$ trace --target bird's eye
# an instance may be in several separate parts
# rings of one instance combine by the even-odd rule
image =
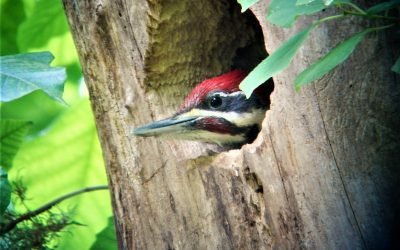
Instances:
[[[216,94],[212,96],[209,101],[209,106],[214,109],[219,108],[222,104],[223,101],[220,95]]]

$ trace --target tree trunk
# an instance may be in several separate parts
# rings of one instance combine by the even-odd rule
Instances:
[[[395,213],[399,208],[399,133],[400,89],[398,77],[389,70],[394,61],[394,42],[389,33],[372,34],[359,46],[349,60],[319,81],[295,93],[293,85],[295,75],[338,43],[364,27],[366,22],[356,17],[324,24],[316,30],[301,49],[289,68],[274,78],[275,89],[271,96],[272,104],[263,123],[263,129],[255,142],[240,149],[210,155],[208,145],[192,142],[133,137],[130,133],[133,127],[173,114],[184,97],[195,84],[204,79],[228,71],[235,60],[239,48],[255,48],[247,64],[255,63],[264,52],[258,48],[264,34],[266,51],[273,51],[284,41],[311,22],[312,18],[301,18],[293,29],[282,29],[265,23],[265,3],[259,3],[252,10],[261,25],[262,33],[251,13],[240,14],[240,8],[234,0],[131,1],[123,0],[75,1],[63,0],[65,8],[80,58],[89,91],[106,162],[113,203],[119,247],[125,249],[279,249],[303,248],[336,249],[388,248],[394,246],[399,220]]]

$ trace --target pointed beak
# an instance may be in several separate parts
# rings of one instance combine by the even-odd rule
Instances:
[[[174,117],[154,122],[137,128],[133,130],[133,134],[137,136],[141,136],[145,137],[150,136],[155,136],[172,135],[180,133],[187,131],[192,124],[198,117],[186,117],[174,116]]]

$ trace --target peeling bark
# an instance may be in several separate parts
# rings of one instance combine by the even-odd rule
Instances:
[[[209,147],[201,143],[137,138],[130,135],[131,128],[172,114],[192,86],[203,79],[229,70],[237,49],[257,42],[257,35],[247,18],[243,19],[235,2],[226,0],[214,1],[138,1],[117,0],[79,1],[63,1],[88,86],[106,163],[113,201],[119,247],[123,249],[259,249],[283,248],[352,249],[393,247],[399,221],[396,212],[399,208],[399,134],[400,88],[398,78],[390,71],[395,45],[390,33],[369,35],[349,60],[321,80],[296,93],[292,85],[296,74],[339,42],[365,25],[360,19],[327,23],[314,32],[288,69],[274,78],[275,90],[271,97],[272,103],[259,136],[253,144],[215,155],[208,155]],[[264,20],[265,3],[259,3],[252,10],[262,26],[267,51],[274,51],[281,43],[310,22],[312,17],[299,19],[294,29],[285,30],[266,24]]]

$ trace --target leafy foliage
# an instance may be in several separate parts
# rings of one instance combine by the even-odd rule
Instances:
[[[399,74],[400,74],[400,56],[396,61],[394,65],[392,66],[391,70]]]
[[[49,37],[56,37],[69,32],[68,27],[65,21],[65,16],[61,4],[52,4],[52,1],[45,0],[39,0],[33,7],[32,13],[26,21],[21,24],[18,28],[18,35],[17,39],[19,48],[24,51],[30,48],[40,48],[47,45]]]
[[[399,5],[400,4],[400,0],[391,0],[393,1],[383,2],[378,4],[374,6],[373,6],[366,11],[369,14],[376,14],[393,8]]]
[[[306,69],[295,79],[295,88],[298,89],[305,84],[320,78],[348,58],[360,41],[370,32],[385,29],[391,27],[400,21],[400,18],[388,16],[386,11],[400,6],[400,0],[394,0],[378,4],[365,11],[350,1],[344,0],[272,0],[267,9],[267,20],[272,23],[284,27],[291,27],[298,16],[312,14],[322,10],[325,8],[334,5],[343,13],[335,16],[329,16],[316,21],[310,27],[314,28],[326,21],[353,15],[373,19],[377,19],[390,22],[388,25],[372,28],[368,28],[349,39],[330,51],[329,53]],[[308,28],[300,32],[285,42],[274,52],[257,66],[240,84],[240,88],[249,96],[259,86],[270,78],[285,69],[293,58],[296,52],[304,42],[310,32],[306,32]],[[243,0],[238,2],[242,4],[242,11],[248,8],[257,1],[245,1]],[[395,72],[400,72],[399,59],[391,69]],[[381,12],[385,12],[385,15],[375,15]]]
[[[317,12],[327,7],[325,5],[322,1],[309,1],[306,3],[297,3],[293,0],[272,0],[270,4],[267,9],[267,20],[272,23],[282,27],[291,27],[298,16],[303,15],[309,15]]]
[[[31,123],[17,120],[6,120],[2,119],[0,122],[0,156],[1,154],[0,162],[0,166],[7,168],[5,169],[10,169],[12,165],[12,162],[21,144],[31,125]]]
[[[19,120],[24,120],[33,122],[31,128],[28,133],[28,136],[34,136],[39,134],[60,115],[64,111],[69,108],[68,106],[55,101],[42,91],[34,91],[34,92],[12,101],[0,104],[0,115],[2,119]]]
[[[241,5],[242,9],[241,9],[243,13],[245,11],[250,7],[259,1],[260,0],[238,0],[238,3]]]
[[[11,231],[2,234],[0,238],[0,249],[16,250],[23,249],[56,249],[58,245],[58,240],[60,236],[60,232],[67,226],[74,224],[69,218],[68,214],[60,213],[52,213],[48,211],[46,213],[35,217],[30,220],[27,220],[20,223]],[[9,213],[5,214],[6,219],[12,219],[13,215]]]
[[[11,197],[11,187],[8,180],[8,176],[6,171],[1,167],[0,168],[0,221],[2,221],[2,217],[7,208],[10,203]]]
[[[254,82],[263,83],[276,74],[280,72],[288,66],[295,55],[298,49],[304,42],[308,35],[314,27],[314,24],[301,32],[297,34],[287,41],[279,48],[272,54],[263,61],[241,82],[240,87],[245,93],[248,98],[252,93],[259,85],[255,85]]]
[[[365,36],[367,34],[376,30],[371,28],[363,31],[355,35],[342,43],[333,49],[327,54],[322,58],[310,66],[305,70],[298,75],[295,81],[295,88],[298,90],[303,85],[320,78],[339,64],[346,60]]]
[[[63,98],[69,105],[80,100],[84,92],[80,92],[83,80],[78,58],[71,34],[68,27],[61,3],[61,1],[47,0],[35,0],[37,1],[25,0],[18,1],[10,0],[1,0],[0,5],[1,16],[2,20],[0,42],[2,50],[1,54],[8,54],[23,53],[41,51],[49,51],[53,54],[55,58],[52,63],[53,66],[62,66],[66,68],[67,76],[67,80],[65,84]],[[33,125],[30,135],[37,135],[51,123],[58,116],[68,107],[59,103],[56,103],[40,91],[36,91],[15,100],[0,104],[0,114],[3,119],[18,119],[32,121]],[[21,26],[35,26],[41,28],[38,33],[28,29],[21,29]],[[48,42],[37,43],[32,42],[32,36],[41,36],[39,38]],[[9,22],[13,24],[13,28],[6,31],[3,28],[3,24]],[[52,15],[44,14],[39,18],[37,17],[38,13],[43,13],[41,9],[47,13],[52,9]],[[23,18],[18,19],[18,15],[12,13],[24,13]],[[8,46],[10,39],[14,41],[18,40],[18,43],[13,42],[13,46]],[[59,25],[52,25],[53,19],[64,20],[55,22]],[[43,23],[47,24],[43,29]]]
[[[39,53],[20,54],[18,55],[2,56],[0,62],[0,101],[10,101],[37,90],[42,90],[56,100],[63,102],[62,95],[64,86],[63,84],[66,78],[65,69],[60,67],[50,67],[49,65],[54,57],[48,52],[41,52]]]
[[[23,176],[24,181],[28,188],[26,195],[31,198],[28,203],[29,207],[37,207],[62,194],[84,187],[106,183],[106,179],[100,146],[97,138],[97,134],[88,99],[69,108],[49,129],[46,135],[37,138],[23,145],[19,153],[15,159],[13,167],[9,174],[14,179],[19,175]],[[67,232],[61,234],[60,243],[60,249],[88,249],[94,240],[97,232],[103,229],[111,212],[109,192],[100,191],[78,196],[62,203],[58,206],[65,211],[74,206],[72,220],[87,226],[73,227]],[[17,210],[24,208],[16,206]]]
[[[96,240],[92,246],[91,245],[91,250],[112,250],[117,249],[116,241],[115,236],[115,229],[113,217],[109,217],[107,226],[100,232],[96,235]]]
[[[82,76],[77,53],[72,38],[62,6],[61,1],[47,0],[40,0],[34,1],[28,0],[24,0],[24,9],[18,11],[27,13],[25,20],[18,27],[17,31],[13,31],[18,35],[16,37],[19,50],[20,53],[43,51],[50,51],[55,57],[51,65],[58,66],[62,66],[66,68],[67,75],[67,79],[65,88],[64,99],[68,104],[79,99],[76,91],[78,90]]]
[[[63,95],[59,94],[71,107],[52,101],[43,91],[34,91],[11,101],[0,103],[0,115],[2,119],[32,121],[33,125],[28,134],[30,141],[22,147],[15,159],[8,179],[13,183],[17,180],[23,180],[23,185],[13,186],[11,213],[20,214],[25,211],[25,204],[29,208],[35,208],[67,192],[92,184],[104,184],[106,180],[102,157],[92,115],[88,101],[81,90],[83,80],[78,58],[60,1],[47,0],[25,1],[1,0],[0,5],[1,31],[0,42],[2,55],[43,51],[48,51],[55,56],[52,65],[66,67],[67,78]],[[53,248],[62,249],[88,249],[95,238],[95,234],[102,230],[106,225],[108,217],[112,215],[108,190],[85,194],[64,202],[50,213],[20,225],[5,237],[1,237],[0,249],[12,249],[3,245],[5,238],[15,247],[22,249],[38,248],[43,249]],[[58,215],[64,215],[63,211],[73,211],[65,225],[75,224],[80,226],[61,227],[64,221]],[[16,245],[15,242],[21,242],[24,234],[27,243],[39,243],[34,246]],[[15,203],[15,196],[21,197],[26,204]],[[60,237],[58,242],[46,241],[55,237]],[[47,234],[52,228],[54,233]],[[61,229],[65,232],[58,233]],[[37,239],[47,239],[42,241]]]
[[[16,31],[21,22],[25,20],[26,16],[24,11],[21,11],[23,5],[22,1],[8,0],[2,0],[0,3],[0,8],[1,12],[0,17],[0,34],[2,34],[1,39],[0,47],[0,51],[1,55],[10,54],[14,54],[18,53],[17,38],[17,33]]]

